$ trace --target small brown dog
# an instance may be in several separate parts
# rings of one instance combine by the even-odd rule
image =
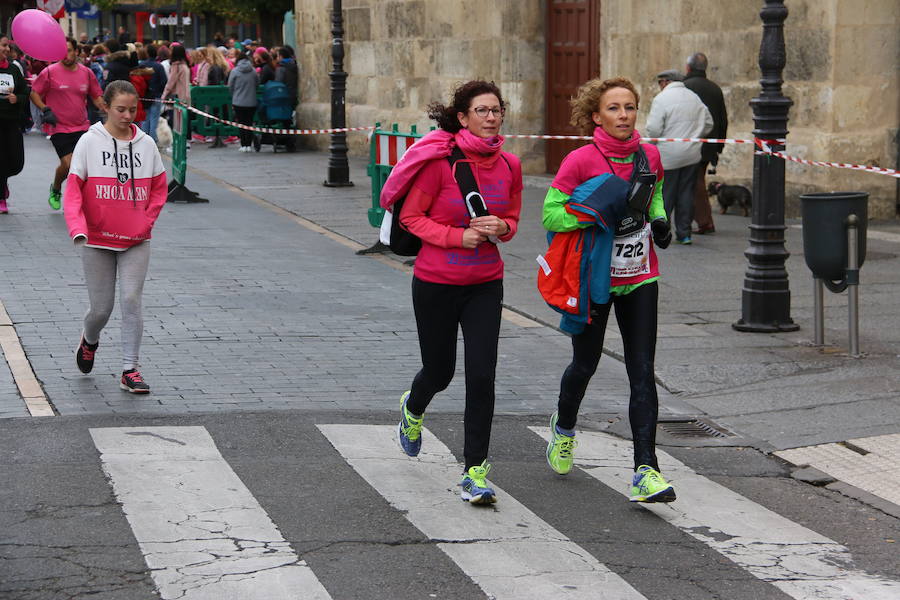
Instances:
[[[717,182],[709,182],[707,191],[710,196],[716,196],[721,209],[719,214],[725,214],[730,206],[734,204],[743,209],[743,213],[745,217],[749,216],[749,211],[752,205],[752,195],[750,190],[743,186],[737,185],[727,185]]]

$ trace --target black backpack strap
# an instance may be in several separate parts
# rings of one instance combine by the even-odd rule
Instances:
[[[453,173],[455,165],[455,177],[464,201],[471,217],[484,216],[489,214],[486,204],[480,192],[469,162],[464,160],[465,156],[457,145],[447,159],[451,167]]]

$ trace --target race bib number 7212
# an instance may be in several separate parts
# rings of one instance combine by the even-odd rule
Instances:
[[[627,235],[615,237],[613,243],[610,271],[611,277],[630,277],[643,274],[648,274],[650,270],[649,256],[651,240],[649,222],[644,228]]]

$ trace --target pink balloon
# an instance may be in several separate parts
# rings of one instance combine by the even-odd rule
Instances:
[[[68,51],[65,34],[60,26],[48,13],[35,9],[27,9],[17,14],[13,20],[11,28],[14,41],[25,53],[37,59],[50,62],[64,59]]]

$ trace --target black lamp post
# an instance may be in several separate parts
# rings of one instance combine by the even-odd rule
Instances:
[[[177,0],[176,9],[176,25],[175,38],[178,43],[184,44],[184,27],[182,10],[183,6],[183,0]]]
[[[331,128],[338,129],[346,127],[345,108],[345,97],[347,73],[343,69],[344,50],[343,43],[343,25],[341,5],[341,0],[333,0],[332,19],[332,47],[333,69],[329,74],[331,82]],[[344,187],[354,185],[349,179],[348,149],[346,141],[346,133],[331,133],[330,153],[327,179],[323,185],[330,187]]]
[[[745,273],[742,295],[742,318],[732,325],[736,330],[752,332],[794,331],[800,328],[790,318],[790,292],[785,262],[789,255],[784,245],[785,169],[785,160],[767,155],[755,155],[753,171],[753,202],[749,241],[750,245],[745,252],[749,265]],[[784,139],[787,134],[788,113],[793,102],[782,94],[782,73],[786,62],[783,23],[789,13],[782,0],[766,0],[760,14],[764,25],[759,57],[761,94],[750,101],[755,121],[754,137],[765,140]],[[784,150],[784,143],[768,143],[773,150]]]

